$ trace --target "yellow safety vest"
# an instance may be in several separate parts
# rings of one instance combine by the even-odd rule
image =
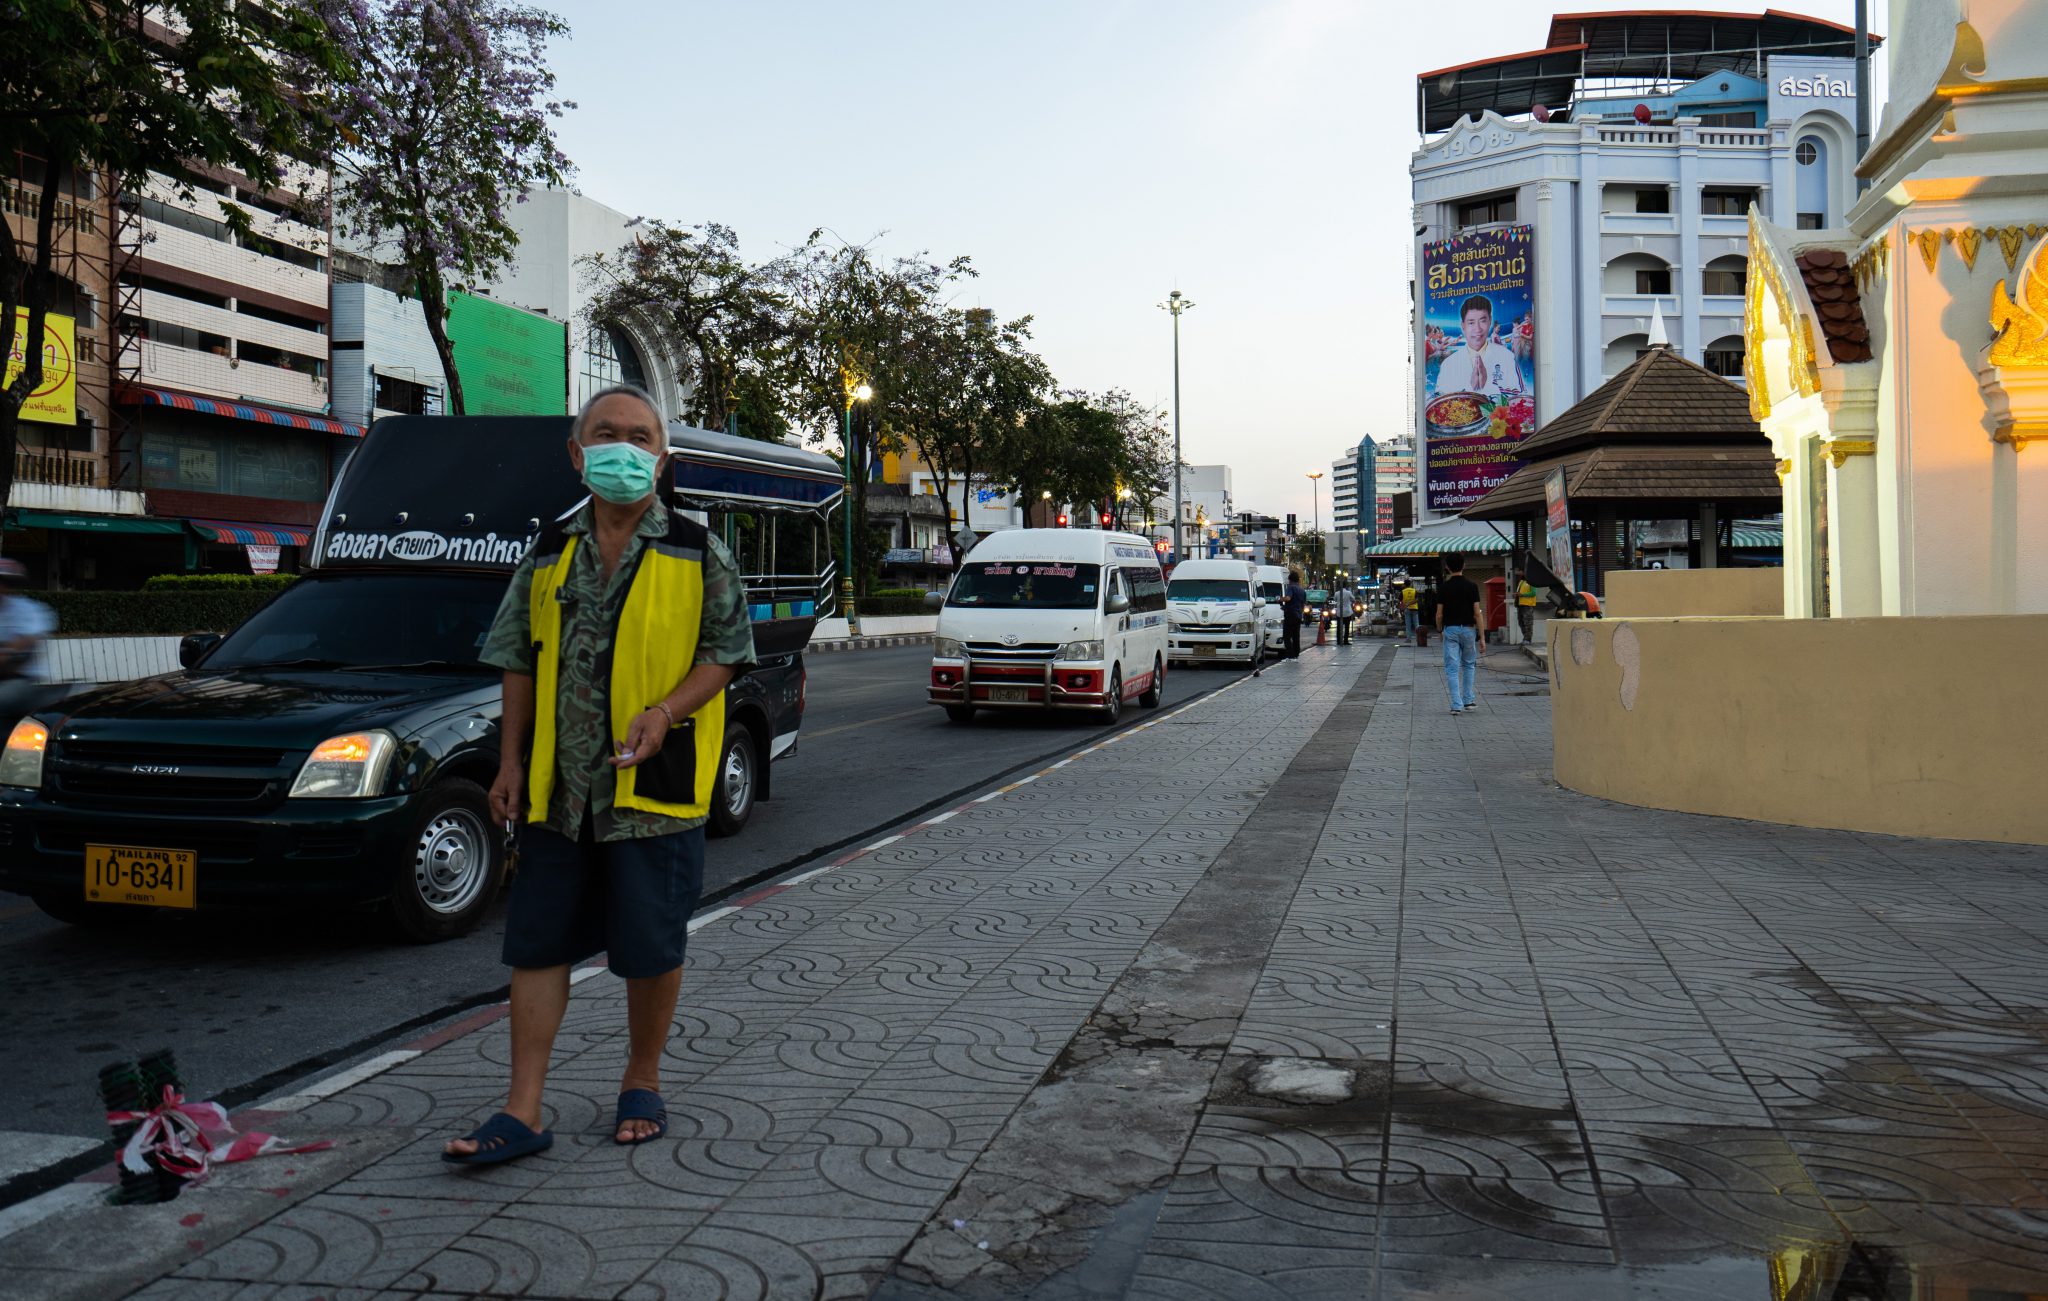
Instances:
[[[668,695],[688,675],[694,663],[703,606],[703,563],[709,538],[704,527],[673,511],[667,536],[645,539],[614,625],[609,680],[609,712],[613,738],[624,738],[632,718]],[[709,813],[724,733],[725,695],[721,690],[696,712],[677,722],[658,754],[636,766],[617,770],[613,806],[679,818],[702,818]],[[558,595],[580,540],[556,526],[537,539],[530,594],[530,618],[536,665],[534,734],[529,765],[530,821],[546,820],[555,776],[556,722],[562,619]]]
[[[1537,593],[1531,584],[1524,580],[1518,583],[1517,601],[1519,605],[1532,607],[1537,604]]]

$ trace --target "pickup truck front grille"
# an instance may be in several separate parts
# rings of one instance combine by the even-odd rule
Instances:
[[[175,807],[202,804],[226,808],[258,806],[280,796],[289,777],[284,750],[243,747],[218,747],[118,741],[53,741],[50,756],[50,786],[59,797],[113,802],[130,807]]]

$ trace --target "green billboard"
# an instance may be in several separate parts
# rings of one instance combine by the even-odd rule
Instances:
[[[467,415],[564,415],[568,406],[567,323],[499,303],[489,298],[456,291],[450,293],[447,329],[464,395]]]

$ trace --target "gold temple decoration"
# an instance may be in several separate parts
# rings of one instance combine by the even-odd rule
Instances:
[[[1870,455],[1875,456],[1877,443],[1873,440],[1843,439],[1833,439],[1822,444],[1821,448],[1835,467],[1840,470],[1850,456]]]
[[[1993,290],[1988,321],[1995,334],[1987,355],[1988,364],[1999,368],[2048,366],[2048,238],[2036,244],[2017,277],[2016,292],[2009,295],[2006,282],[2002,277]]]
[[[1767,293],[1790,338],[1791,381],[1795,392],[1808,397],[1820,392],[1812,322],[1807,315],[1795,310],[1791,291],[1783,270],[1760,226],[1756,210],[1752,207],[1749,249],[1750,268],[1745,300],[1745,374],[1752,417],[1761,423],[1770,413],[1770,394],[1760,345],[1765,336],[1764,297]]]
[[[1962,257],[1968,270],[1974,270],[1974,265],[1984,232],[1972,227],[1965,227],[1943,233],[1951,237],[1956,248]]]
[[[1880,235],[1852,259],[1852,270],[1861,290],[1868,290],[1872,282],[1887,279],[1890,242],[1888,235]]]
[[[1792,470],[1792,461],[1788,459],[1776,459],[1775,466],[1777,475],[1782,482]]]
[[[2016,226],[1992,227],[1990,231],[1997,239],[2009,273],[2016,270],[2018,254],[2025,240],[2026,232],[2022,227]]]
[[[1941,245],[1946,240],[1952,238],[1952,232],[1930,228],[1909,233],[1909,238],[1917,244],[1927,271],[1931,273],[1936,270]]]

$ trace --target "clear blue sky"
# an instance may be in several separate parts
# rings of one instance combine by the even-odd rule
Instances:
[[[1412,79],[1418,71],[1541,46],[1552,11],[1722,5],[1468,0],[1455,5],[1384,0],[866,0],[553,0],[574,34],[553,53],[563,96],[579,103],[560,130],[584,193],[629,213],[680,223],[723,221],[763,255],[823,225],[855,241],[886,231],[886,250],[971,255],[981,272],[960,301],[1036,318],[1037,345],[1063,383],[1091,389],[1118,387],[1165,407],[1171,392],[1170,319],[1156,307],[1177,284],[1198,304],[1182,321],[1183,450],[1190,463],[1231,463],[1241,508],[1312,516],[1307,469],[1322,468],[1362,434],[1393,435],[1405,421],[1409,153],[1416,147]],[[1848,23],[1853,0],[1808,0],[1779,7]]]

